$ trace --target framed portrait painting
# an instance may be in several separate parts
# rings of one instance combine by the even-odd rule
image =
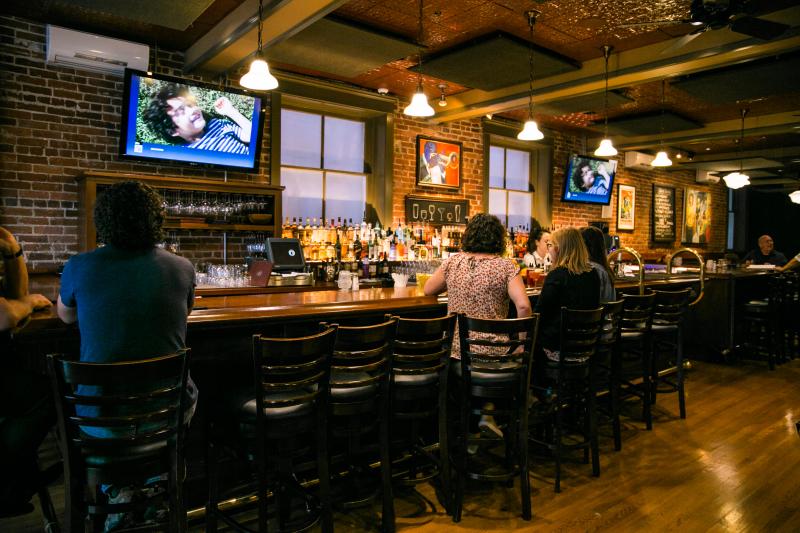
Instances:
[[[618,187],[617,214],[617,230],[635,230],[635,187],[620,184]]]
[[[461,185],[462,161],[462,143],[431,138],[419,134],[416,139],[417,170],[416,179],[417,185],[451,189],[459,189]]]
[[[687,188],[684,194],[684,204],[682,229],[682,242],[689,244],[704,244],[710,241],[712,211],[709,192],[695,189]]]

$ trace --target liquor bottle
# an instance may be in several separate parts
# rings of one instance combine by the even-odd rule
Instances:
[[[356,237],[353,244],[353,250],[354,260],[356,261],[360,261],[362,253],[362,244],[360,239]]]
[[[336,234],[336,241],[334,246],[335,254],[335,259],[337,263],[341,261],[342,259],[342,247],[338,231]]]

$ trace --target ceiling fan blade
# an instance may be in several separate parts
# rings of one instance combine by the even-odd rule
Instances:
[[[648,26],[658,26],[687,23],[691,21],[685,20],[657,20],[659,21],[654,21],[633,23],[619,24],[615,27],[622,28],[634,28]]]
[[[731,24],[731,29],[736,32],[740,33],[764,40],[770,40],[777,37],[786,31],[789,27],[788,25],[748,16],[744,16],[736,19]]]
[[[674,52],[685,46],[700,35],[703,31],[695,31],[679,38],[674,40],[671,44],[662,50],[658,55],[669,55]]]

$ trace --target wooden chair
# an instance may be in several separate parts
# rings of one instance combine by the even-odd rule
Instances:
[[[652,413],[651,406],[654,396],[651,377],[652,359],[651,338],[651,329],[655,297],[654,293],[643,295],[623,295],[623,309],[620,327],[620,371],[618,375],[618,385],[624,393],[634,395],[642,399],[642,412],[647,431],[652,429]],[[633,383],[632,378],[642,377],[642,384]]]
[[[173,354],[150,359],[103,364],[70,361],[59,355],[48,355],[48,369],[55,398],[61,450],[65,465],[65,526],[67,533],[84,530],[84,524],[95,529],[99,518],[110,514],[145,511],[147,507],[167,499],[169,504],[168,523],[163,525],[172,532],[186,530],[186,515],[183,502],[182,483],[184,467],[183,452],[185,397],[188,368],[188,349]],[[108,504],[100,489],[101,485],[125,486],[141,484],[167,473],[167,492],[128,503]]]
[[[395,481],[405,486],[413,486],[437,477],[440,481],[446,510],[451,511],[451,490],[447,432],[447,390],[450,354],[456,315],[450,314],[444,317],[424,319],[398,318],[392,368],[392,423],[391,439],[393,447],[393,463],[401,462],[401,470],[394,473]],[[421,430],[421,425],[435,420],[438,433],[439,454],[435,455],[426,450],[426,445],[435,444],[436,440],[426,440],[427,434]]]
[[[686,415],[683,358],[683,325],[688,305],[690,293],[689,288],[678,291],[654,291],[655,296],[652,326],[653,349],[651,375],[653,386],[653,403],[655,403],[657,394],[678,392],[680,418],[686,419]],[[674,362],[677,372],[674,382],[670,376],[660,376],[659,371],[661,367],[669,365]],[[661,359],[665,354],[668,361],[661,365]]]
[[[329,484],[330,478],[328,456],[328,388],[336,327],[324,327],[318,334],[289,338],[275,338],[253,335],[253,368],[254,384],[248,394],[240,395],[235,401],[234,413],[240,425],[240,432],[255,461],[258,504],[258,532],[265,533],[273,519],[279,531],[303,531],[321,521],[323,531],[333,531]],[[206,508],[206,531],[216,531],[218,518],[237,531],[250,531],[232,517],[219,511],[218,504],[220,498],[217,448],[224,437],[212,432],[210,436],[208,469],[209,499]],[[313,477],[319,480],[319,497],[315,498],[303,488],[297,477],[300,471],[315,469]],[[274,502],[274,511],[270,511],[270,501]],[[291,506],[299,498],[300,506]]]
[[[530,442],[545,446],[553,452],[556,467],[554,487],[555,492],[560,492],[562,452],[577,449],[584,449],[584,460],[588,460],[591,451],[592,471],[594,476],[600,475],[596,403],[596,389],[593,372],[594,358],[602,326],[603,312],[602,308],[590,310],[575,310],[562,307],[561,312],[560,345],[557,361],[547,360],[544,367],[546,375],[545,383],[551,390],[551,399],[545,403],[544,417],[553,427],[553,440],[532,438]],[[566,441],[568,427],[564,418],[569,410],[573,418],[582,420],[570,434],[579,434],[578,440]]]
[[[454,440],[455,488],[452,518],[455,523],[461,520],[466,479],[494,482],[510,482],[519,475],[522,513],[523,520],[531,520],[530,483],[528,469],[528,407],[532,361],[532,352],[538,328],[538,314],[524,318],[494,320],[471,318],[459,313],[458,321],[461,361],[453,364],[455,381],[453,391],[458,413],[458,425]],[[493,473],[480,470],[469,457],[468,445],[482,446],[496,440],[505,444],[506,454],[503,468]],[[504,421],[505,432],[502,438],[470,437],[470,416],[475,416],[488,415]],[[488,409],[490,402],[494,407]]]
[[[380,463],[380,491],[382,498],[382,530],[386,532],[395,531],[395,521],[391,474],[391,464],[389,438],[391,366],[397,319],[391,318],[378,324],[365,326],[339,327],[334,350],[329,391],[332,472],[348,471],[346,477],[339,485],[345,487],[341,497],[333,500],[346,509],[366,505],[373,501],[377,491],[361,482],[372,477],[370,464],[378,459]]]

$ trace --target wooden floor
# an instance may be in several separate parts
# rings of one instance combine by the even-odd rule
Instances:
[[[519,519],[518,490],[499,487],[468,493],[462,522],[454,525],[441,509],[408,519],[419,507],[409,498],[397,498],[398,529],[417,532],[530,530],[563,532],[580,531],[770,531],[798,531],[800,527],[800,440],[794,424],[800,420],[800,359],[769,372],[765,364],[743,363],[729,366],[697,362],[688,377],[687,392],[688,420],[677,417],[677,398],[673,395],[659,396],[653,432],[647,432],[638,420],[625,420],[622,452],[614,452],[607,438],[601,444],[601,477],[592,479],[589,466],[576,461],[566,464],[560,495],[552,491],[552,462],[539,460],[532,468],[534,518],[530,523]],[[336,531],[376,530],[374,517],[356,513],[336,516]],[[24,517],[0,521],[0,532],[42,531],[39,512]],[[63,491],[53,487],[57,507],[63,506]],[[420,492],[435,503],[434,490],[426,485]]]

